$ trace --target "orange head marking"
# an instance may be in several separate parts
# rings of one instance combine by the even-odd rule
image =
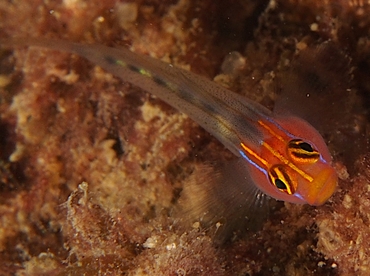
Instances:
[[[307,203],[311,205],[320,205],[326,202],[329,197],[334,193],[337,183],[337,176],[335,171],[331,165],[331,158],[328,149],[319,133],[310,125],[306,122],[300,119],[292,117],[275,118],[275,122],[271,121],[258,121],[264,132],[265,139],[261,142],[260,149],[253,149],[242,142],[241,147],[245,155],[254,166],[251,166],[251,174],[259,188],[269,195],[277,199],[297,203]]]

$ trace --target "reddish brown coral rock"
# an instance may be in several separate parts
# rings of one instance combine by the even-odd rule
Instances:
[[[0,36],[56,37],[69,40],[126,46],[141,54],[148,54],[210,77],[220,73],[222,61],[230,51],[240,51],[243,56],[243,66],[233,76],[224,74],[217,77],[232,89],[271,108],[275,102],[273,79],[288,67],[297,52],[330,39],[350,57],[352,67],[348,105],[356,112],[338,115],[334,120],[346,119],[346,128],[330,131],[324,135],[331,143],[340,178],[339,190],[326,205],[318,208],[277,203],[272,206],[270,217],[261,231],[240,238],[222,247],[215,246],[208,232],[199,229],[181,230],[171,212],[186,179],[199,164],[228,157],[222,146],[194,123],[159,100],[112,76],[89,62],[74,55],[36,48],[0,51],[0,274],[49,275],[114,274],[147,275],[368,275],[369,181],[368,127],[369,87],[369,5],[360,1],[262,1],[258,4],[253,1],[43,1],[0,1]],[[342,147],[357,146],[352,156],[346,155]],[[349,177],[346,168],[351,168]]]

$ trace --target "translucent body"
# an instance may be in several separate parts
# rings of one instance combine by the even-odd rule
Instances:
[[[78,54],[95,63],[114,75],[139,87],[157,96],[178,110],[185,113],[219,140],[222,144],[244,162],[236,161],[235,175],[224,181],[227,189],[232,185],[243,188],[243,195],[246,200],[254,202],[260,195],[260,191],[276,199],[297,203],[307,203],[313,205],[321,205],[330,197],[335,190],[337,183],[336,171],[331,166],[331,158],[328,150],[320,134],[308,123],[298,118],[277,116],[264,107],[220,86],[202,77],[152,58],[135,54],[126,49],[105,47],[100,45],[87,45],[63,41],[40,39],[8,39],[0,42],[3,46],[36,46]],[[244,183],[234,184],[233,179]],[[239,193],[237,189],[229,189],[235,193]]]

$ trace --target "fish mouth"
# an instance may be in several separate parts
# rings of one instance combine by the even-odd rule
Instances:
[[[307,198],[306,199],[307,203],[314,206],[319,206],[324,204],[333,194],[336,190],[337,188],[338,178],[336,173],[334,169],[330,169],[332,170],[323,170],[315,179],[312,184],[312,189],[308,194]]]

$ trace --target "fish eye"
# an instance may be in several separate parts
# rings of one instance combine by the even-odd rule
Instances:
[[[294,161],[301,164],[312,164],[318,161],[320,157],[320,153],[309,143],[300,139],[294,139],[288,142],[287,151],[290,158]]]
[[[274,183],[277,188],[281,190],[287,190],[287,186],[284,182],[283,180],[278,179],[274,179],[275,183]]]
[[[307,152],[312,152],[314,151],[312,147],[309,143],[302,141],[299,145],[300,149],[301,149]]]
[[[273,165],[269,170],[269,177],[270,181],[277,189],[290,195],[294,194],[297,188],[297,182],[290,176],[286,166],[284,165]]]

